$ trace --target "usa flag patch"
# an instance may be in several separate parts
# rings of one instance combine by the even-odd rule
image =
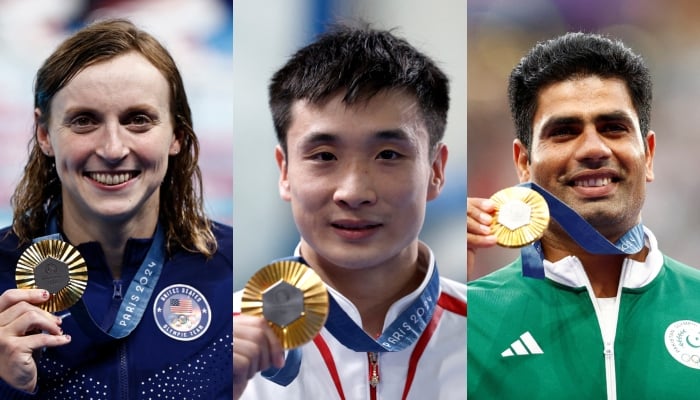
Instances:
[[[173,339],[183,341],[195,340],[206,332],[211,322],[211,311],[207,299],[196,289],[188,285],[177,284],[166,287],[159,293],[154,303],[154,318],[159,328],[164,334]]]

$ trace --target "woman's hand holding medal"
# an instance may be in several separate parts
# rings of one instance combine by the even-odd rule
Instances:
[[[64,345],[70,342],[70,335],[64,335],[60,326],[63,319],[51,313],[63,310],[75,304],[83,294],[87,281],[87,268],[82,257],[76,249],[68,243],[58,240],[42,240],[33,244],[23,252],[17,264],[16,277],[18,289],[7,290],[0,297],[0,360],[0,378],[13,387],[28,392],[34,391],[37,383],[37,369],[34,353],[44,348]]]
[[[0,296],[0,357],[3,361],[0,365],[0,377],[8,384],[18,389],[31,393],[37,385],[37,368],[33,356],[36,351],[46,347],[52,347],[64,345],[70,342],[70,335],[64,335],[61,326],[62,319],[38,307],[50,299],[49,293],[42,289],[9,289]]]

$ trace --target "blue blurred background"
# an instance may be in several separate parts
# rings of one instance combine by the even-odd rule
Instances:
[[[700,266],[700,215],[697,211],[700,198],[700,183],[697,172],[697,155],[700,148],[700,114],[698,110],[700,91],[700,3],[690,0],[468,0],[468,192],[470,196],[488,197],[500,189],[518,183],[512,160],[512,144],[514,133],[506,97],[507,78],[511,70],[525,53],[537,42],[568,31],[592,31],[610,34],[623,40],[646,59],[654,79],[654,98],[651,127],[656,132],[655,181],[648,185],[647,198],[643,213],[643,221],[656,234],[661,251],[690,265]],[[475,278],[506,264],[518,255],[518,250],[495,248],[478,251],[475,271],[468,279]]]
[[[467,5],[465,0],[384,0],[380,1],[366,0],[347,1],[337,0],[245,0],[234,3],[234,214],[234,289],[241,289],[254,272],[276,258],[291,255],[299,237],[291,216],[290,205],[280,199],[277,188],[278,172],[274,159],[275,135],[267,104],[267,86],[270,78],[297,49],[308,43],[331,22],[340,19],[363,19],[378,28],[397,28],[396,33],[433,58],[451,79],[451,107],[445,140],[450,150],[446,185],[440,197],[429,204],[426,220],[421,238],[434,249],[441,273],[461,281],[466,279],[465,229],[466,163],[466,63]]]
[[[82,0],[0,0],[0,226],[10,225],[12,216],[10,198],[27,158],[27,144],[32,135],[33,117],[33,100],[32,93],[35,72],[60,42],[75,30],[96,19],[110,17],[126,17],[156,37],[171,53],[180,69],[193,113],[194,127],[201,143],[200,165],[204,176],[205,209],[211,218],[232,224],[232,176],[233,120],[231,116],[233,83],[232,79],[232,0],[140,0],[136,1],[114,0],[90,1]]]

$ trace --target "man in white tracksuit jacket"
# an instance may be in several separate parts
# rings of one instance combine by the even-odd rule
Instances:
[[[319,275],[330,292],[330,312],[323,330],[312,341],[285,353],[264,319],[240,314],[240,292],[234,298],[234,398],[259,399],[464,399],[466,395],[466,286],[439,276],[432,251],[418,240],[427,202],[437,197],[444,185],[447,148],[442,142],[449,105],[448,80],[429,58],[390,32],[361,27],[337,26],[298,52],[271,78],[270,103],[279,143],[275,155],[280,170],[279,195],[290,203],[301,239],[295,255]]]

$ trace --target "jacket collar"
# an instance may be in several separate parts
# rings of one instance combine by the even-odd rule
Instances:
[[[621,278],[623,287],[630,289],[640,288],[650,283],[660,273],[663,263],[663,256],[658,247],[657,240],[651,231],[645,225],[644,229],[645,237],[645,245],[649,250],[646,259],[641,262],[627,258],[624,263]],[[585,287],[588,278],[579,259],[574,256],[568,256],[556,262],[544,261],[545,277],[562,285],[575,288]]]

